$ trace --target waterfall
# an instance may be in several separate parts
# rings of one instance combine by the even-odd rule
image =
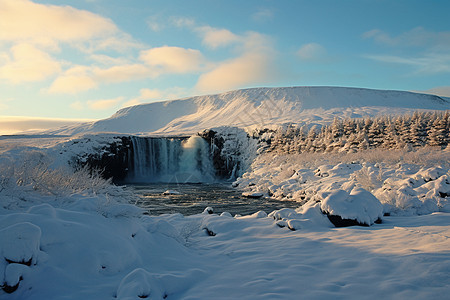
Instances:
[[[128,179],[129,182],[158,182],[185,183],[208,182],[214,181],[214,170],[208,143],[202,138],[198,136],[192,136],[189,138],[167,138],[131,137],[132,145]]]

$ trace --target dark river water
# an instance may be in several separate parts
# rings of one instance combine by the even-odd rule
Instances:
[[[228,212],[234,216],[235,214],[246,215],[262,210],[269,214],[272,211],[286,207],[293,208],[297,208],[299,204],[287,201],[279,201],[268,198],[251,199],[242,196],[242,192],[231,187],[227,184],[154,184],[135,184],[127,186],[140,198],[135,204],[140,207],[146,209],[149,215],[154,215],[178,213],[185,215],[191,215],[201,213],[207,206],[212,207],[215,213]]]

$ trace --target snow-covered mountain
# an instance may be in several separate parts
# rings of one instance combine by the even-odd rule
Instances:
[[[332,87],[289,87],[287,88],[256,88],[233,91],[215,95],[198,96],[183,99],[138,105],[122,109],[109,118],[90,123],[61,128],[46,132],[53,134],[74,134],[92,132],[113,132],[129,134],[141,133],[159,135],[191,134],[209,128],[224,126],[251,127],[264,127],[286,123],[311,123],[322,124],[330,122],[336,117],[344,117],[357,118],[388,114],[395,114],[406,113],[417,110],[450,110],[450,99],[431,95],[400,91],[362,89],[358,88]]]

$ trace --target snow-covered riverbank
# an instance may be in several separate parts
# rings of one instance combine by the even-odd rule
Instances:
[[[352,164],[330,156],[325,160],[268,154],[257,158],[248,173],[237,182],[249,189],[268,191],[272,189],[273,196],[288,200],[311,201],[296,211],[287,209],[273,212],[259,212],[246,216],[221,215],[206,213],[186,217],[179,214],[156,216],[143,215],[141,210],[127,203],[130,195],[125,192],[83,172],[76,174],[77,180],[70,181],[71,176],[49,170],[27,174],[33,169],[2,169],[2,187],[0,193],[0,263],[1,299],[147,299],[267,299],[380,298],[443,299],[450,293],[450,216],[443,188],[448,186],[448,166],[434,167],[413,161],[403,155],[401,165],[385,154],[383,163],[375,163],[367,156]],[[384,193],[394,199],[393,203],[382,200],[384,213],[388,208],[392,216],[381,216],[383,223],[365,227],[335,228],[321,210],[328,199],[347,201],[365,198],[354,191],[361,187],[379,198]],[[433,164],[440,159],[448,162],[445,151],[437,152],[418,153],[427,162]],[[378,210],[377,205],[370,205],[369,214]],[[397,204],[398,199],[404,199],[405,208]],[[55,179],[61,180],[59,186],[50,184]],[[91,180],[98,180],[96,186],[90,185]],[[386,186],[395,186],[390,193]]]

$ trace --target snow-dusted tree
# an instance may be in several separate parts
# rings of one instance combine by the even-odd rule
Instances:
[[[335,141],[339,138],[344,134],[344,128],[342,120],[335,117],[330,127],[331,127],[331,134]]]
[[[398,138],[395,126],[392,122],[389,118],[384,129],[383,140],[382,146],[385,148],[389,149],[393,149],[397,147]]]
[[[349,137],[351,136],[349,135],[356,133],[356,124],[355,120],[351,119],[347,119],[343,121],[343,124],[344,136]]]
[[[383,135],[384,127],[381,120],[377,118],[372,123],[369,128],[367,135],[369,143],[370,146],[375,148],[381,145],[383,141]]]
[[[430,129],[428,138],[429,138],[428,144],[431,146],[446,146],[447,144],[447,139],[448,133],[447,122],[443,116],[439,117],[436,117],[436,118],[432,125],[431,129]]]
[[[358,134],[354,133],[351,133],[346,140],[343,147],[344,151],[349,152],[357,152],[359,145]]]
[[[363,150],[368,149],[370,145],[369,146],[369,141],[366,132],[363,130],[361,130],[357,135],[358,148],[359,150]]]
[[[313,125],[308,132],[307,136],[306,137],[305,151],[308,152],[315,152],[316,148],[316,144],[315,142],[318,135],[318,130],[316,125]]]
[[[414,147],[420,147],[425,145],[427,137],[427,133],[424,124],[420,115],[416,115],[413,119],[410,126],[409,132],[411,144]]]
[[[399,140],[399,144],[398,146],[402,148],[406,146],[408,144],[412,144],[409,127],[410,129],[410,117],[406,116],[401,116],[397,119],[396,124],[396,129]]]

